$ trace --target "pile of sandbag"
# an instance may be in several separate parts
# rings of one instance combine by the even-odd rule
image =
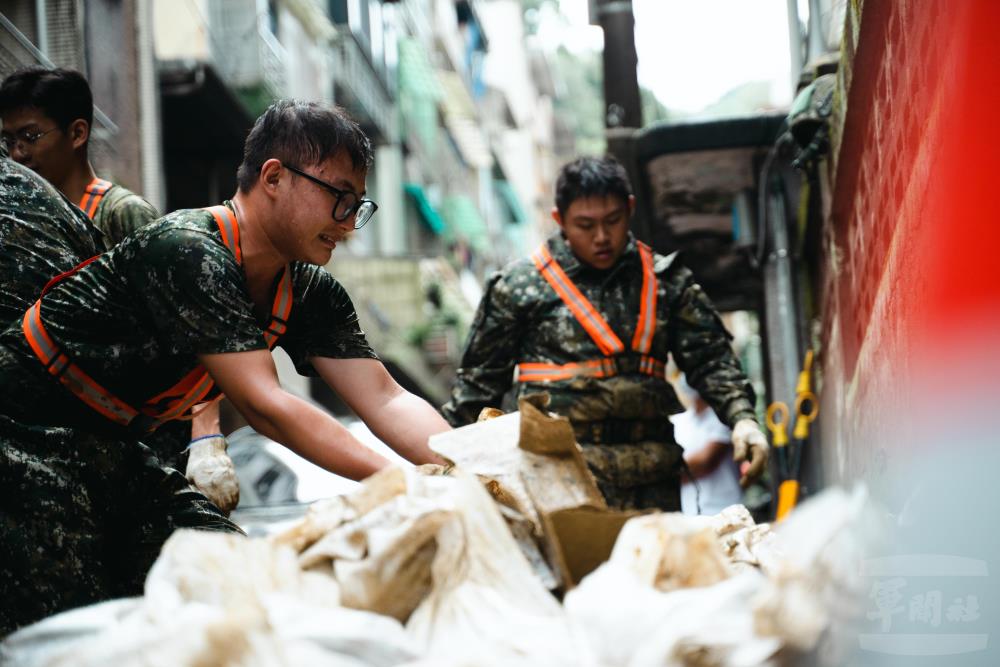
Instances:
[[[589,473],[567,423],[534,405],[522,404],[522,411],[434,437],[431,447],[456,464],[451,471],[390,468],[370,478],[355,492],[316,503],[297,525],[269,539],[180,531],[168,541],[148,577],[143,597],[106,603],[61,614],[19,631],[0,644],[0,663],[30,667],[57,665],[641,665],[751,665],[777,663],[817,652],[853,614],[860,595],[854,565],[865,547],[865,494],[830,491],[802,505],[782,526],[755,525],[745,508],[734,505],[715,517],[609,512]]]
[[[875,531],[863,489],[850,494],[834,488],[801,505],[780,527],[755,526],[744,508],[734,505],[715,517],[691,517],[678,514],[655,514],[632,519],[623,527],[609,559],[566,595],[564,605],[575,627],[583,632],[600,665],[756,665],[788,662],[809,655],[808,663],[843,664],[843,651],[850,647],[843,634],[862,611],[864,592],[858,573],[860,560]]]

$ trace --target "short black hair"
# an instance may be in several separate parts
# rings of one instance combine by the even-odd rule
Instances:
[[[80,119],[85,120],[90,128],[93,123],[93,101],[91,89],[86,79],[80,72],[70,69],[51,69],[35,66],[19,70],[7,77],[0,85],[0,115],[19,109],[30,107],[38,108],[57,123],[61,130],[67,130],[72,123]]]
[[[615,158],[608,156],[584,156],[562,166],[557,179],[555,193],[555,203],[560,215],[564,215],[572,203],[578,199],[590,197],[620,196],[626,203],[633,192],[625,169]]]
[[[237,172],[238,187],[241,192],[248,192],[254,187],[261,167],[268,160],[274,158],[296,167],[316,164],[332,157],[342,151],[346,151],[355,169],[367,171],[373,163],[373,150],[371,142],[357,123],[340,107],[295,100],[279,100],[272,104],[256,121],[245,142],[243,160]]]

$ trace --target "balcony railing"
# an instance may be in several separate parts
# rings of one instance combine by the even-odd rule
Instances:
[[[346,93],[348,100],[338,100],[338,102],[348,102],[348,106],[357,106],[356,111],[369,118],[382,137],[390,142],[395,140],[397,129],[394,120],[394,104],[385,80],[378,70],[374,67],[352,31],[342,29],[334,41],[332,71],[336,73],[335,84],[338,90],[338,95]]]
[[[275,98],[283,96],[286,89],[287,76],[285,69],[286,58],[285,51],[266,24],[266,16],[254,0],[209,0],[208,25],[212,61],[227,84],[237,89],[245,91],[262,88],[267,96]]]

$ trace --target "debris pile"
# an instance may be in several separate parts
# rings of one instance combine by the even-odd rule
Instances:
[[[0,645],[0,663],[28,667],[59,665],[528,665],[737,665],[778,664],[817,651],[847,619],[860,593],[852,567],[864,547],[858,528],[867,521],[864,492],[829,491],[801,506],[780,528],[755,524],[744,507],[736,505],[713,517],[611,512],[604,503],[565,421],[524,402],[520,411],[432,438],[432,447],[455,464],[447,470],[389,468],[368,479],[357,492],[316,503],[300,523],[269,539],[182,531],[170,538],[149,575],[143,598],[117,600],[57,615],[13,634]]]

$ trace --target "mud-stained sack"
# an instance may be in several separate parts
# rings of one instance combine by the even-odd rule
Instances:
[[[128,665],[168,666],[201,665],[259,666],[285,664],[346,666],[377,665],[387,667],[416,659],[420,655],[397,620],[339,606],[339,588],[330,576],[300,570],[294,551],[255,539],[195,531],[179,531],[170,538],[147,579],[145,597],[92,606],[57,615],[12,635],[2,645],[4,664],[33,667]]]

